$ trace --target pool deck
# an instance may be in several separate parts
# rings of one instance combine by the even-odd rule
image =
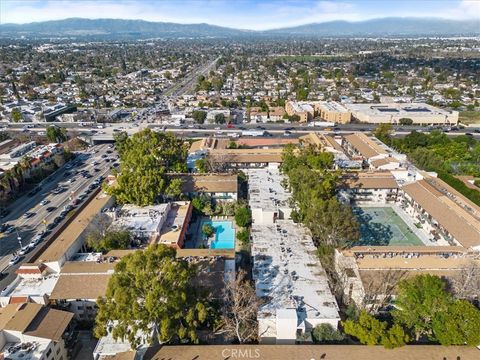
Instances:
[[[209,249],[208,241],[202,236],[201,225],[204,221],[208,220],[215,221],[228,221],[232,223],[232,226],[235,231],[235,237],[234,241],[235,245],[234,251],[239,251],[239,245],[236,236],[238,230],[233,216],[211,216],[213,217],[204,216],[202,217],[198,217],[194,223],[191,223],[188,232],[191,236],[191,240],[185,243],[185,248],[194,249],[199,249],[202,244],[205,248]]]

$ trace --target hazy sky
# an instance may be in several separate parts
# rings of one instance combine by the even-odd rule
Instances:
[[[39,21],[62,19],[72,17],[138,19],[182,23],[204,23],[237,28],[260,30],[341,19],[355,21],[381,17],[440,17],[452,19],[478,19],[480,24],[480,0],[332,0],[328,1],[310,0],[292,0],[288,1],[274,0],[175,0],[171,1],[105,0],[80,0],[76,1],[66,0],[24,0],[18,1],[0,0],[0,23],[25,23]]]

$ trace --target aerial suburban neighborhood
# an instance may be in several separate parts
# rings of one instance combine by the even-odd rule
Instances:
[[[195,1],[61,2],[0,1],[0,360],[74,360],[359,359],[479,360],[480,354],[480,8],[476,0],[301,2],[244,0],[232,3]]]

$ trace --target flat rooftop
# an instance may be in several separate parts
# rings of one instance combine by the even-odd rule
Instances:
[[[173,245],[178,243],[181,235],[185,233],[187,228],[188,228],[189,214],[191,206],[190,202],[182,202],[172,202],[166,218],[160,230],[160,234],[157,240],[157,244]]]
[[[75,242],[79,236],[83,233],[90,223],[93,217],[99,213],[108,204],[111,199],[111,197],[100,191],[72,220],[61,233],[57,235],[54,241],[41,253],[36,258],[38,262],[48,262],[59,261],[64,256],[67,251]]]
[[[1,296],[7,296],[13,298],[44,296],[45,294],[49,295],[53,290],[58,280],[58,274],[52,274],[43,277],[37,278],[23,278],[19,277],[17,285],[10,287],[12,288],[7,287],[7,290],[0,292]]]
[[[322,102],[320,103],[320,107],[325,109],[326,110],[334,112],[338,112],[345,113],[350,111],[342,105],[337,102],[333,101],[329,101],[331,102]]]
[[[279,169],[275,168],[269,168],[265,169],[248,169],[246,172],[248,176],[249,190],[249,206],[252,208],[259,208],[265,211],[275,211],[280,207],[288,207],[288,201],[290,194],[285,190],[281,184],[283,177],[280,173]]]
[[[299,325],[306,319],[339,319],[338,308],[336,301],[329,288],[326,274],[320,263],[316,254],[317,250],[307,230],[301,225],[289,220],[276,220],[275,224],[269,225],[253,223],[251,231],[252,241],[252,255],[254,259],[253,276],[255,283],[257,296],[263,298],[268,301],[259,308],[259,317],[272,317],[279,311],[292,308],[296,310]],[[286,208],[289,195],[281,185],[283,177],[277,168],[266,169],[249,169],[247,173],[249,177],[249,207],[259,207],[265,210],[278,208],[274,201],[280,201]]]
[[[170,203],[142,207],[128,204],[122,206],[120,210],[117,211],[116,217],[111,226],[114,228],[125,229],[137,233],[141,233],[149,235],[159,231],[170,209]]]
[[[255,281],[257,296],[270,300],[259,308],[259,317],[268,317],[279,309],[292,308],[297,309],[297,317],[300,323],[308,318],[327,319],[334,319],[339,317],[337,303],[329,288],[327,276],[317,257],[317,250],[311,238],[303,227],[296,224],[290,220],[279,220],[273,225],[253,225],[251,233],[253,239],[252,254],[254,258],[253,276]]]
[[[347,104],[344,106],[353,112],[361,112],[370,115],[385,115],[392,114],[407,117],[415,116],[416,117],[438,115],[450,115],[451,112],[430,105],[425,103],[384,103],[380,104]]]

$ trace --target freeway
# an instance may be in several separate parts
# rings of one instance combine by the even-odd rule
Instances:
[[[219,60],[220,56],[215,59],[199,66],[188,75],[179,82],[175,84],[167,90],[161,95],[171,97],[177,97],[187,93],[192,89],[195,83],[200,75],[207,75],[209,71],[213,68],[218,60]]]
[[[3,223],[13,225],[14,229],[10,234],[2,233],[0,240],[0,268],[3,272],[4,279],[0,279],[0,290],[14,275],[14,271],[24,262],[28,262],[37,252],[38,246],[23,256],[19,262],[12,266],[8,266],[9,261],[20,248],[18,236],[23,246],[28,245],[35,234],[40,232],[58,216],[71,201],[71,197],[77,197],[101,176],[104,176],[109,173],[112,161],[106,162],[102,156],[116,159],[117,155],[106,144],[90,148],[88,152],[82,152],[75,158],[83,161],[70,169],[64,166],[51,175],[48,180],[44,182],[40,191],[31,197],[24,195],[9,206],[10,213],[2,219]],[[79,174],[75,175],[74,171],[87,170],[93,177],[87,178]],[[60,186],[66,190],[58,194],[53,194],[52,190]],[[26,212],[33,213],[31,217],[24,216]],[[55,208],[49,212],[47,208]],[[99,165],[94,165],[95,161]],[[42,201],[46,202],[43,206]]]

